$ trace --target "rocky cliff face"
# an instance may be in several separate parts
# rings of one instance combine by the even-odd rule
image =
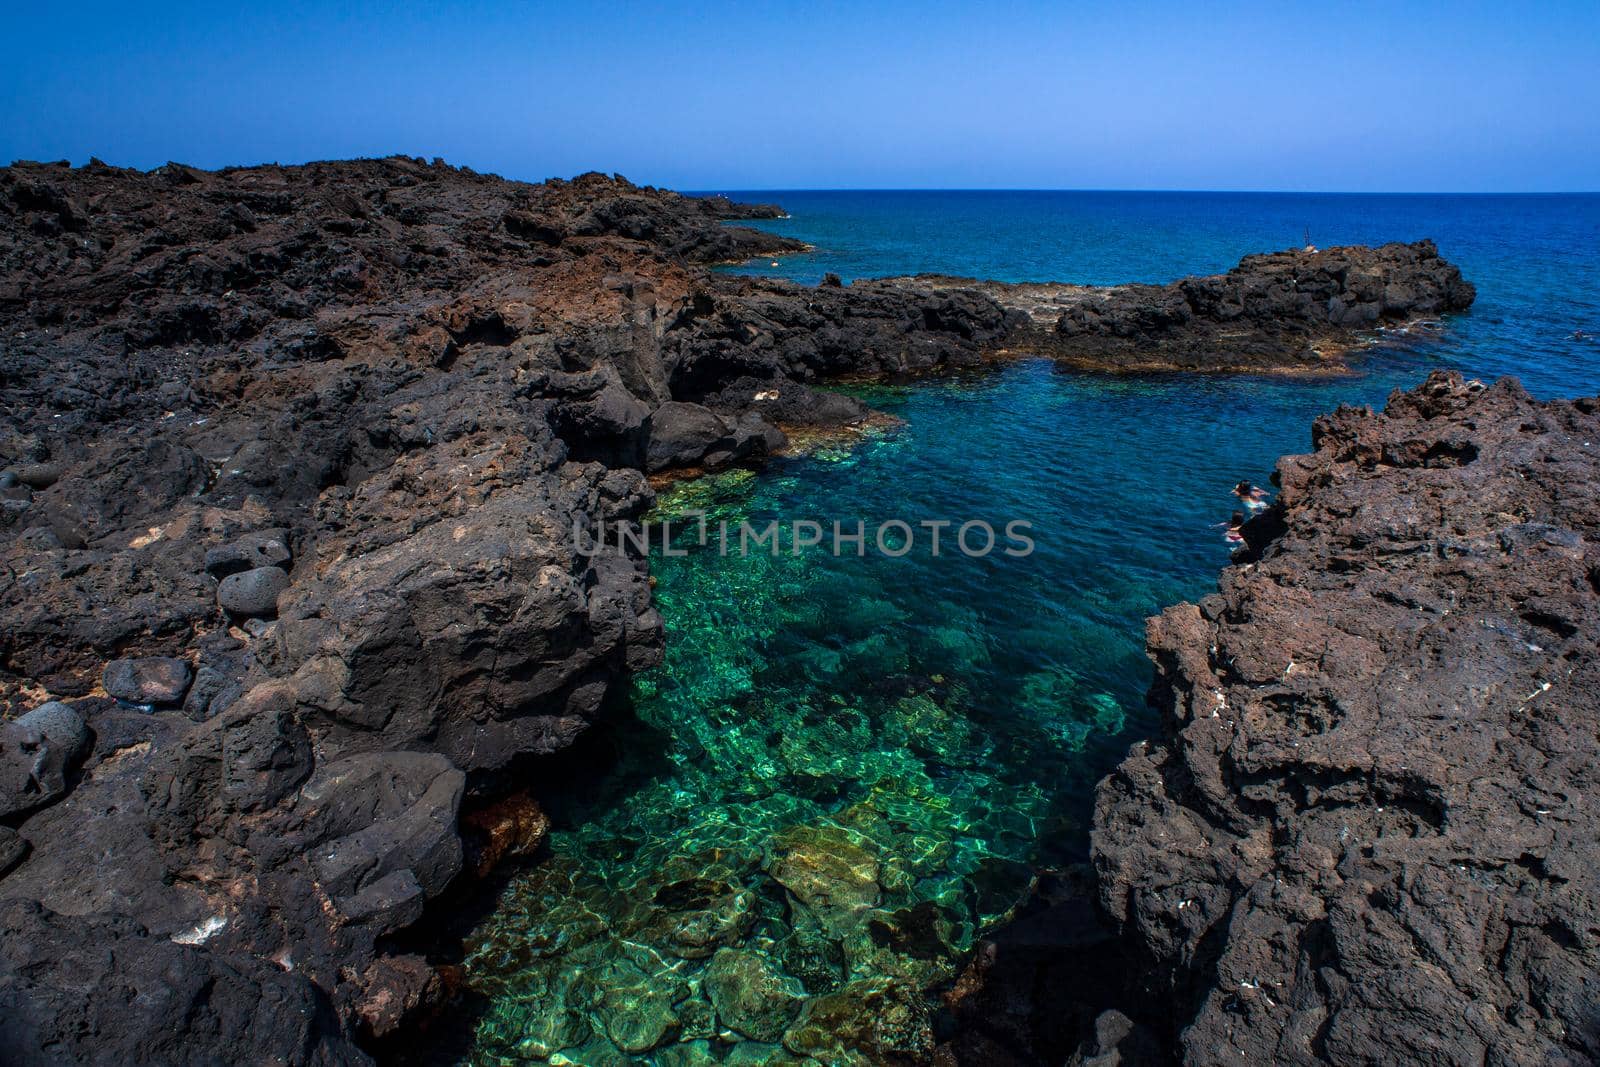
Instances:
[[[1600,625],[1600,400],[1535,403],[1510,379],[1488,387],[1438,372],[1416,391],[1394,395],[1383,413],[1345,408],[1316,422],[1313,453],[1280,461],[1278,506],[1246,527],[1250,550],[1224,573],[1216,596],[1168,609],[1148,626],[1165,734],[1137,747],[1099,789],[1093,842],[1100,896],[1147,979],[1141,996],[1165,1007],[1173,1038],[1187,1063],[1591,1063],[1600,1058],[1596,976],[1600,971],[1596,817],[1587,799],[1600,783],[1600,660],[1594,644]]]
[[[784,446],[786,426],[835,426],[863,416],[860,405],[807,384],[837,373],[902,374],[973,364],[1035,331],[1030,318],[981,289],[885,282],[809,287],[708,274],[703,263],[793,249],[788,240],[722,223],[776,212],[684,197],[597,175],[533,186],[406,159],[202,172],[173,164],[151,172],[29,164],[0,169],[0,703],[0,1038],[13,1062],[360,1062],[357,1040],[391,1031],[405,1012],[439,993],[432,969],[391,943],[468,866],[460,822],[518,756],[563,751],[600,713],[609,686],[659,659],[662,632],[643,559],[614,545],[594,556],[581,551],[584,526],[638,517],[653,499],[645,472],[743,462]]]

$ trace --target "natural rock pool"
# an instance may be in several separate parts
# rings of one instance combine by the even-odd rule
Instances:
[[[1143,620],[1166,605],[1210,592],[1228,553],[1219,528],[1236,506],[1228,490],[1241,478],[1265,483],[1279,455],[1309,450],[1312,421],[1343,403],[1380,404],[1442,365],[1487,378],[1516,373],[1537,396],[1593,393],[1596,198],[1281,196],[1244,194],[814,193],[744,195],[781,201],[794,217],[758,225],[814,244],[816,252],[739,268],[814,283],[828,270],[849,278],[926,271],[1017,280],[1152,281],[1227,268],[1243,253],[1292,244],[1307,227],[1323,245],[1432,237],[1480,288],[1473,311],[1366,353],[1354,374],[1330,379],[1160,376],[1122,379],[1067,373],[1039,360],[960,380],[856,390],[870,405],[904,419],[902,429],[839,449],[681,485],[661,497],[662,512],[699,507],[734,521],[863,520],[1031,521],[1037,549],[1029,558],[929,556],[924,543],[899,560],[878,555],[722,556],[684,529],[681,555],[651,561],[668,636],[666,665],[639,679],[606,744],[616,755],[607,776],[543,794],[557,823],[549,856],[511,882],[493,915],[468,939],[467,981],[490,1005],[477,1024],[471,1057],[476,1063],[880,1063],[898,1049],[925,1053],[934,992],[985,928],[1002,919],[1038,868],[1083,859],[1094,782],[1148,728]]]
[[[1082,859],[1093,784],[1145,729],[1143,619],[1167,604],[1208,593],[1228,551],[1217,525],[1235,509],[1228,489],[1242,477],[1264,483],[1278,454],[1307,449],[1310,419],[1344,400],[1378,401],[1393,386],[1417,376],[1436,344],[1376,355],[1365,376],[1314,382],[1259,378],[1122,380],[1073,374],[1036,360],[967,379],[855,391],[905,425],[767,466],[679,483],[660,494],[658,518],[704,508],[710,523],[807,519],[873,529],[884,520],[1029,521],[1037,548],[1029,557],[931,555],[924,539],[902,558],[815,548],[721,555],[690,520],[676,528],[677,555],[655,554],[656,595],[668,629],[666,665],[639,678],[611,738],[619,760],[607,776],[554,798],[551,854],[515,879],[468,943],[467,981],[490,1002],[474,1033],[474,1063],[869,1063],[930,1050],[931,991],[953,978],[965,952],[1022,898],[1039,867]]]

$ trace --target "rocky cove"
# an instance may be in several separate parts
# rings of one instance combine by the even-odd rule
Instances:
[[[844,662],[805,669],[863,689],[823,716],[756,687],[772,736],[740,746],[741,718],[712,724],[689,761],[766,773],[751,753],[779,752],[789,811],[768,794],[705,840],[678,840],[638,812],[658,851],[607,856],[609,825],[538,857],[555,765],[608,729],[623,761],[651,744],[608,718],[626,679],[674,655],[656,599],[694,610],[714,594],[626,549],[586,556],[572,538],[574,515],[610,523],[693,502],[747,510],[747,469],[806,436],[861,424],[874,396],[817,389],[823,381],[948,373],[1035,354],[1103,371],[1330,370],[1369,330],[1466,308],[1474,291],[1429,243],[1250,256],[1229,274],[1151,287],[1012,286],[927,277],[806,286],[713,273],[705,265],[798,246],[724,221],[775,216],[780,209],[687,198],[596,175],[533,187],[412,159],[219,171],[15,165],[0,177],[0,302],[5,350],[4,734],[0,979],[5,1044],[19,1062],[361,1062],[410,1019],[449,1009],[452,980],[405,939],[469,880],[529,864],[477,944],[479,971],[521,983],[489,1012],[483,1056],[594,1063],[653,1053],[659,1062],[1021,1062],[1182,1052],[1194,1062],[1372,1060],[1397,1047],[1446,1062],[1590,1060],[1594,936],[1583,790],[1592,760],[1594,405],[1535,402],[1516,388],[1438,377],[1376,414],[1346,409],[1317,424],[1314,453],[1282,461],[1278,505],[1245,528],[1248,545],[1213,595],[1151,622],[1159,731],[1099,787],[1090,869],[1035,878],[1015,813],[973,799],[1023,784],[959,774],[960,795],[910,763],[877,769],[894,787],[848,797],[858,754],[888,727],[940,764],[990,770],[945,678],[906,679],[872,643],[882,620],[765,619],[766,637],[807,625],[851,630]],[[1078,680],[1040,677],[1027,699],[1115,719],[1127,697]],[[582,941],[596,919],[631,950],[566,961],[539,945]],[[615,909],[605,863],[626,861],[639,905]],[[726,473],[657,494],[648,476],[690,469]],[[978,659],[956,632],[915,659]],[[785,735],[832,744],[782,752]]]

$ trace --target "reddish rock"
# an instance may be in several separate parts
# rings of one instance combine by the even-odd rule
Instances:
[[[518,792],[465,814],[460,818],[468,868],[478,878],[486,877],[503,859],[529,856],[535,853],[548,836],[550,821],[532,797],[525,792]]]

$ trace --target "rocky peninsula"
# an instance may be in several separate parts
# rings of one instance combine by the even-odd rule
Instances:
[[[708,264],[799,250],[797,242],[726,222],[781,214],[589,176],[532,186],[409,158],[217,171],[24,164],[0,170],[0,614],[0,1038],[19,1062],[366,1062],[363,1047],[444,994],[438,973],[394,940],[452,885],[536,845],[544,824],[509,788],[529,758],[565,751],[601,713],[608,690],[662,655],[646,560],[619,547],[587,556],[577,543],[585,525],[637,518],[651,505],[650,473],[754,461],[785,448],[789,432],[850,425],[868,414],[857,401],[813,388],[830,377],[928,374],[1031,351],[1106,370],[1325,369],[1372,329],[1467,307],[1473,290],[1429,243],[1249,257],[1226,276],[1102,290],[900,279],[809,287],[711,272]],[[1100,896],[1161,997],[1187,1005],[1195,1047],[1310,1060],[1395,1041],[1394,1030],[1516,1057],[1582,1046],[1577,962],[1593,943],[1584,918],[1581,711],[1594,634],[1592,406],[1537,405],[1508,385],[1485,390],[1441,378],[1379,416],[1344,411],[1319,425],[1316,455],[1284,462],[1281,506],[1248,527],[1254,561],[1227,572],[1221,597],[1153,623],[1159,701],[1185,715],[1102,786],[1095,855]],[[1480,990],[1458,955],[1469,930],[1504,949]],[[1374,930],[1395,922],[1441,981],[1420,983]],[[1436,1026],[1379,1002],[1402,992],[1454,1013]],[[1131,1003],[1122,1032],[1161,1042]]]
[[[1082,286],[1053,283],[1005,283],[924,275],[895,281],[940,292],[980,292],[1010,312],[1006,344],[1024,353],[1045,355],[1090,370],[1129,373],[1180,371],[1324,372],[1341,368],[1350,349],[1369,331],[1386,325],[1407,324],[1471,306],[1476,290],[1453,265],[1442,259],[1431,240],[1378,247],[1308,248],[1248,256],[1224,275],[1184,278],[1165,285]]]

